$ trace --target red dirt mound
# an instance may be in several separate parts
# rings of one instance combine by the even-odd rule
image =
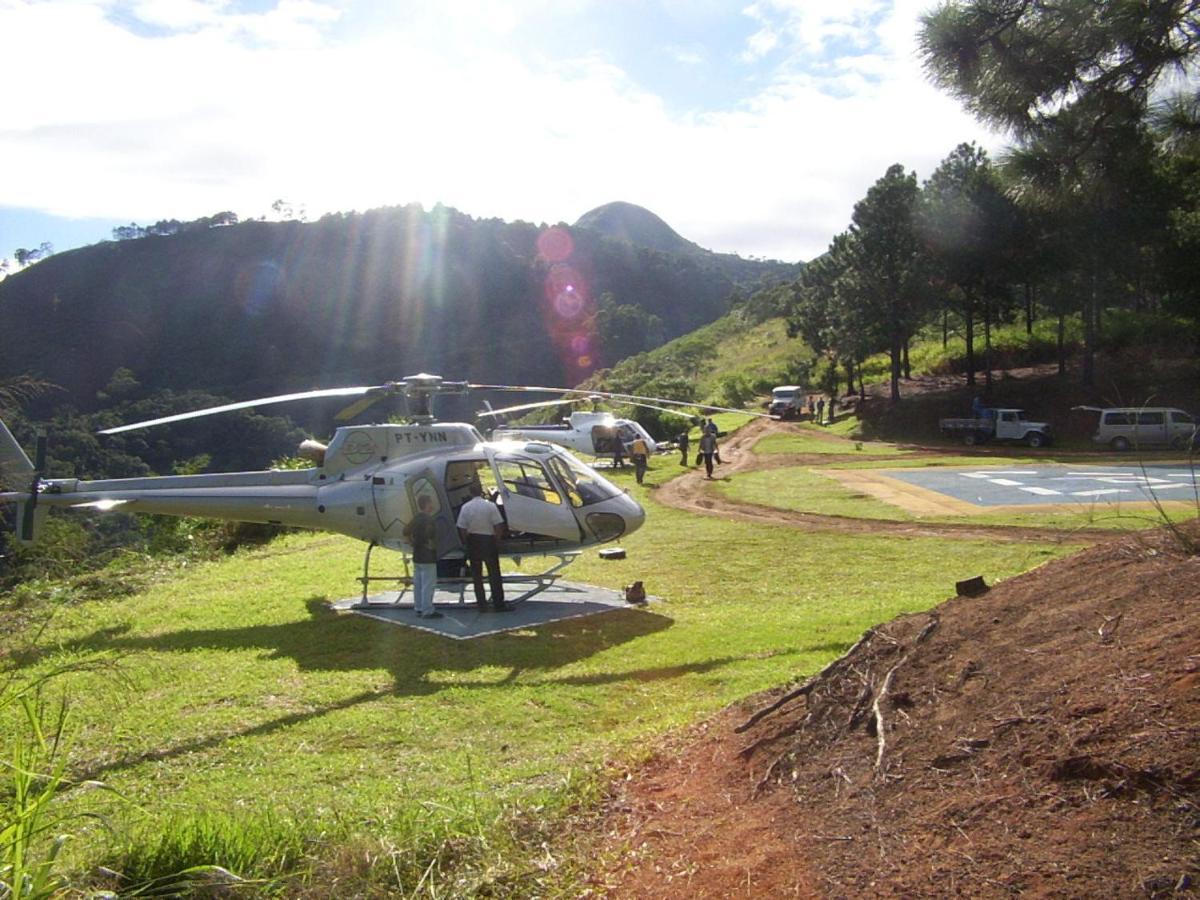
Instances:
[[[597,891],[631,897],[821,896],[1163,896],[1198,890],[1200,863],[1200,559],[1166,531],[1111,541],[998,585],[983,596],[954,598],[930,613],[903,617],[869,631],[848,653],[805,684],[773,692],[730,708],[616,783],[600,841],[599,858],[621,862],[597,879]],[[1200,528],[1190,527],[1191,541],[1200,541]]]

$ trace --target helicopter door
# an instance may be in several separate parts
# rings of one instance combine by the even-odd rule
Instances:
[[[407,483],[409,504],[414,516],[419,507],[419,497],[428,496],[431,500],[430,515],[434,518],[436,531],[438,556],[442,557],[453,551],[460,549],[461,545],[454,523],[439,493],[432,471],[426,470],[410,478]]]
[[[581,541],[581,530],[570,507],[540,464],[532,459],[496,458],[495,464],[507,518],[509,531],[549,536],[569,541]]]
[[[403,476],[389,475],[376,475],[371,478],[373,505],[383,537],[379,542],[385,546],[395,548],[403,539],[403,526],[412,513],[405,495]]]
[[[592,428],[591,434],[594,451],[594,455],[610,455],[616,452],[618,446],[616,431],[612,426],[597,425]]]

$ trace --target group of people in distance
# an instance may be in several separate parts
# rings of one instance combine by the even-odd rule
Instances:
[[[707,477],[712,478],[714,462],[721,463],[717,441],[718,428],[710,417],[701,423],[701,434],[696,463],[704,462]],[[689,455],[690,437],[689,430],[685,430],[676,436],[676,442],[681,454],[680,465],[689,466]]]

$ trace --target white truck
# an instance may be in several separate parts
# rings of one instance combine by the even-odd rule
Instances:
[[[1027,420],[1022,409],[984,409],[984,416],[976,418],[948,418],[940,420],[939,427],[944,434],[961,439],[966,445],[973,445],[993,440],[1021,441],[1033,448],[1047,446],[1051,441],[1049,423]]]
[[[768,411],[770,415],[785,419],[799,418],[806,399],[803,387],[796,385],[786,385],[773,388],[771,400],[768,404]]]

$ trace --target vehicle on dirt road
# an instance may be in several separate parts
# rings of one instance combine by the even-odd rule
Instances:
[[[971,418],[946,418],[940,420],[939,425],[943,434],[961,439],[966,445],[974,445],[996,440],[1022,442],[1033,448],[1048,446],[1051,440],[1049,423],[1031,421],[1025,418],[1023,409],[983,409],[984,416]]]
[[[1101,408],[1092,406],[1077,406],[1072,409],[1099,413],[1097,429],[1092,438],[1093,442],[1106,445],[1118,452],[1124,452],[1136,447],[1162,446],[1174,449],[1185,449],[1196,445],[1197,435],[1197,420],[1188,413],[1177,408],[1154,407]]]
[[[792,385],[773,387],[772,398],[768,406],[768,414],[785,419],[794,419],[800,417],[806,399],[803,387]]]

